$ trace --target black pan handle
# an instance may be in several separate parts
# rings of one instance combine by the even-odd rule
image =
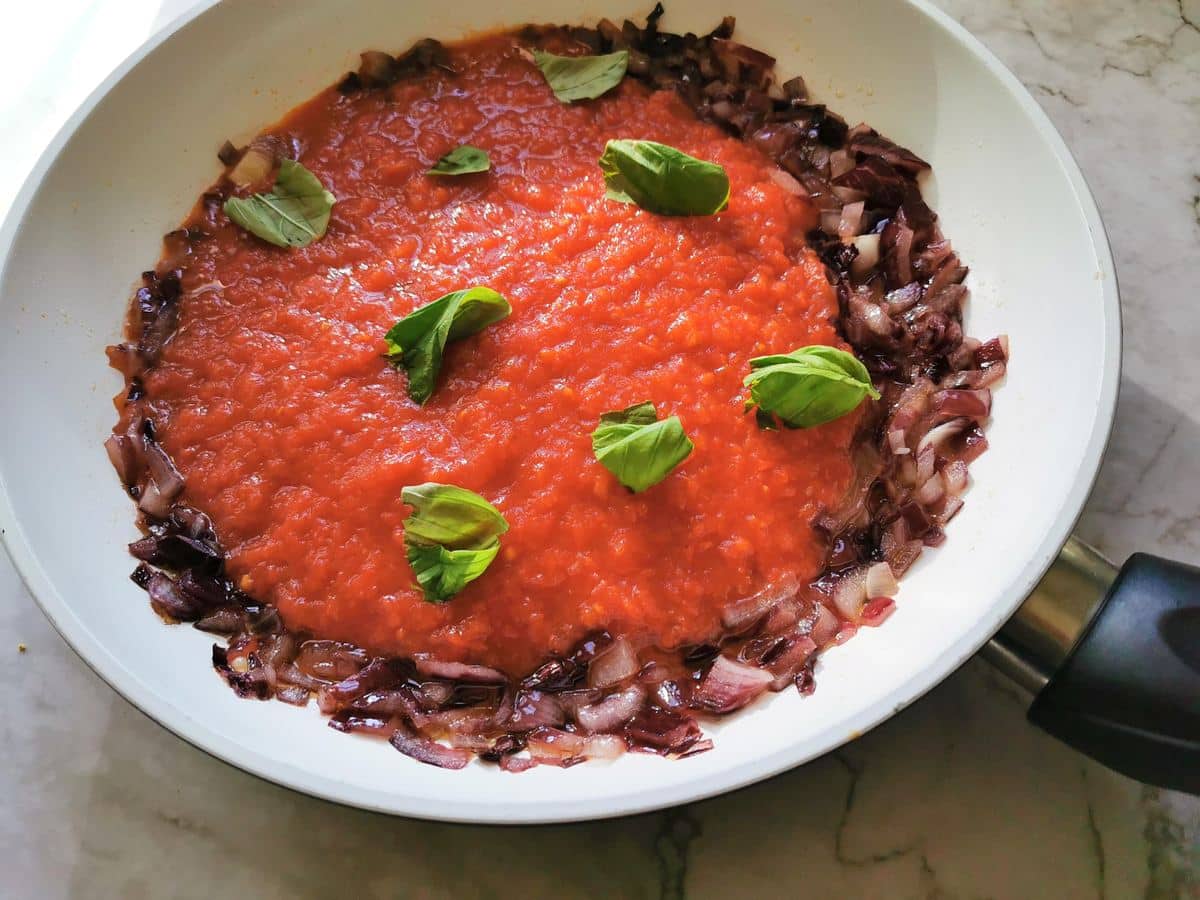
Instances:
[[[1094,549],[1072,537],[1030,597],[985,649],[986,656],[1036,695],[1028,714],[1030,721],[1071,746],[1115,770],[1149,784],[1200,795],[1200,568],[1140,553],[1132,555],[1119,571]]]
[[[1141,781],[1176,790],[1200,794],[1200,568],[1140,553],[1130,556],[1064,662],[1037,695],[1028,713],[1030,721],[1077,749],[1116,770]]]

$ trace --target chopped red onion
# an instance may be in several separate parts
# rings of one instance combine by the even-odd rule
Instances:
[[[727,39],[713,38],[711,44],[714,53],[720,58],[736,59],[739,63],[765,71],[771,69],[775,64],[775,58],[761,51]]]
[[[587,758],[597,760],[605,759],[609,760],[617,758],[626,752],[627,746],[624,740],[616,734],[595,734],[588,738],[585,745],[584,752]]]
[[[514,732],[523,732],[546,726],[560,727],[565,722],[566,714],[559,696],[538,691],[519,691],[513,703],[513,710],[505,727]]]
[[[850,151],[869,156],[879,156],[896,169],[914,176],[926,169],[930,168],[929,164],[908,150],[887,139],[865,124],[859,124],[849,131],[847,138],[847,145]]]
[[[880,236],[876,234],[867,234],[854,237],[852,243],[859,253],[850,264],[850,273],[856,278],[862,278],[878,266],[880,255]]]
[[[837,228],[837,234],[847,243],[861,232],[866,202],[860,201],[853,203],[849,203],[843,207]]]
[[[631,749],[643,750],[663,754],[681,754],[701,739],[702,733],[695,719],[676,710],[651,705],[644,706],[623,730]]]
[[[421,684],[417,692],[417,697],[426,708],[435,708],[440,707],[447,703],[454,696],[454,686],[444,682],[426,682]]]
[[[945,495],[944,483],[942,477],[936,472],[924,482],[913,497],[917,502],[926,507],[931,507],[938,503]]]
[[[890,597],[879,597],[871,599],[864,607],[860,619],[860,624],[870,627],[876,627],[882,624],[895,610],[895,601]]]
[[[922,439],[918,446],[918,457],[925,448],[931,448],[936,451],[940,450],[946,442],[960,434],[972,424],[970,419],[964,418],[957,418],[931,429]]]
[[[361,733],[381,737],[388,737],[395,731],[395,725],[387,720],[368,716],[360,716],[347,711],[342,711],[331,716],[328,724],[332,729],[344,733]]]
[[[833,591],[832,600],[837,611],[843,619],[852,621],[857,619],[867,598],[865,586],[866,567],[861,567],[845,574],[838,578]]]
[[[899,585],[887,562],[880,562],[870,566],[865,573],[864,587],[867,597],[871,598],[888,597],[894,597],[899,590]]]
[[[888,562],[897,578],[902,576],[911,566],[921,554],[924,546],[922,541],[914,539],[893,544],[891,547],[886,546],[884,551]],[[885,535],[885,546],[888,540]]]
[[[755,624],[786,597],[794,596],[799,587],[798,580],[793,576],[788,576],[776,584],[770,585],[753,595],[728,606],[722,613],[721,620],[724,627],[734,633],[740,632]]]
[[[307,692],[317,691],[326,682],[316,679],[302,672],[294,662],[278,669],[277,676],[279,681],[302,688]]]
[[[266,186],[276,162],[276,155],[265,142],[256,142],[245,149],[240,158],[227,172],[228,179],[239,189],[259,189]]]
[[[419,673],[428,677],[443,678],[448,680],[476,684],[494,684],[499,685],[507,683],[508,676],[496,669],[485,666],[435,660],[427,654],[414,654],[413,660]]]
[[[830,177],[835,179],[851,171],[855,166],[855,160],[853,154],[846,150],[837,150],[830,154]]]
[[[823,647],[833,640],[840,626],[837,616],[823,604],[816,604],[816,610],[817,616],[810,633],[813,640],[817,643],[819,647]]]
[[[576,720],[581,728],[590,733],[613,731],[633,717],[641,707],[645,696],[644,690],[636,684],[616,693],[611,694],[600,701],[580,708],[575,715]]]
[[[858,631],[858,625],[851,622],[843,622],[837,634],[833,637],[832,644],[836,646],[840,646],[852,638]]]
[[[818,648],[817,643],[808,635],[799,634],[788,637],[784,649],[773,658],[766,667],[774,678],[767,687],[772,691],[778,692],[794,682],[795,675],[809,660]]]
[[[938,515],[938,519],[943,525],[951,520],[959,511],[964,503],[961,497],[955,496],[948,496],[945,500],[945,504],[942,510]]]
[[[775,168],[770,171],[770,177],[775,183],[788,193],[797,196],[805,196],[806,192],[801,184],[792,175],[781,169]]]
[[[356,673],[366,665],[370,658],[365,650],[352,644],[328,640],[311,640],[302,642],[295,664],[300,672],[323,683],[340,681]]]
[[[790,630],[801,618],[803,602],[798,598],[793,596],[784,598],[771,608],[763,622],[762,627],[765,632],[775,634]]]
[[[964,492],[968,484],[968,466],[960,460],[953,460],[942,471],[942,477],[945,484],[946,491],[953,496],[957,496]]]
[[[905,285],[913,280],[911,253],[914,237],[913,231],[905,226],[897,225],[895,238],[888,254],[889,261],[895,273],[895,280],[898,285]]]
[[[692,705],[696,708],[719,714],[731,712],[746,705],[763,693],[772,680],[772,675],[762,669],[737,662],[723,655],[718,655],[692,695]]]
[[[468,750],[476,754],[490,753],[494,747],[494,741],[489,737],[480,734],[451,731],[447,738],[451,747]]]
[[[482,735],[495,732],[498,728],[496,711],[488,708],[472,707],[463,707],[425,714],[423,718],[428,723],[439,727],[452,734],[469,735]],[[508,713],[503,720],[508,722]]]
[[[531,732],[527,737],[527,745],[531,754],[536,761],[559,765],[565,760],[577,760],[583,757],[587,744],[587,738],[578,734],[555,728],[544,727]]]
[[[942,416],[950,418],[964,416],[980,421],[986,420],[990,413],[991,405],[991,390],[984,388],[979,390],[969,390],[953,389],[940,391],[933,396],[933,405],[935,412]]]
[[[146,366],[146,361],[135,344],[127,343],[122,343],[106,347],[106,353],[111,367],[117,369],[128,379],[134,378],[142,373]]]
[[[520,773],[536,766],[536,762],[530,758],[521,756],[514,754],[509,754],[501,756],[498,763],[501,769],[507,772],[514,773]]]
[[[1007,335],[1002,335],[983,343],[977,350],[975,354],[976,363],[981,366],[985,366],[996,363],[1005,363],[1009,358],[1009,341]]]
[[[368,692],[392,683],[396,681],[396,671],[390,660],[376,658],[354,674],[336,683],[322,686],[318,691],[318,705],[322,711],[328,713],[341,708]]]
[[[146,513],[164,518],[173,502],[184,489],[184,479],[172,461],[155,441],[145,441],[144,453],[154,489],[154,500],[140,505]],[[148,489],[142,499],[150,493]]]
[[[918,487],[922,486],[934,476],[937,457],[936,448],[930,444],[922,447],[916,455],[916,467],[914,483]]]
[[[390,736],[389,741],[398,751],[420,762],[447,769],[463,769],[470,761],[473,754],[465,749],[448,747],[433,740],[421,737],[399,726]]]
[[[196,629],[214,634],[233,635],[243,631],[247,628],[247,617],[244,610],[230,607],[217,609],[194,622]]]
[[[597,655],[591,662],[588,668],[587,681],[589,687],[595,689],[608,688],[626,681],[634,676],[640,668],[637,656],[629,642],[624,638],[616,638],[608,649]]]
[[[275,693],[275,697],[286,703],[299,706],[306,706],[309,702],[311,696],[309,691],[305,688],[289,684],[276,689]]]
[[[184,621],[196,619],[196,610],[194,605],[179,588],[176,582],[162,573],[156,573],[150,578],[147,589],[152,607],[161,615],[169,619]]]

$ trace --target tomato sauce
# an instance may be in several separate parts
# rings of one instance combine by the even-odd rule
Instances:
[[[802,238],[816,217],[808,201],[781,188],[766,155],[697,120],[671,92],[651,92],[629,79],[599,101],[564,106],[507,37],[489,37],[450,49],[457,76],[439,72],[347,97],[328,89],[272,127],[337,197],[327,235],[301,251],[271,247],[217,215],[211,237],[196,243],[186,264],[180,324],[160,363],[145,378],[163,444],[187,479],[185,501],[209,513],[229,554],[228,570],[244,590],[276,605],[289,626],[388,653],[428,652],[442,658],[491,664],[518,676],[596,627],[668,648],[712,637],[726,605],[778,582],[816,576],[826,548],[810,524],[821,509],[837,505],[851,482],[850,446],[857,414],[807,431],[760,431],[743,409],[749,358],[817,342],[845,347],[835,333],[836,297]],[[494,502],[510,523],[500,554],[485,574],[444,606],[425,603],[404,555],[402,487],[428,481],[458,484]],[[606,199],[597,160],[608,138],[654,139],[726,167],[733,190],[728,210],[713,217],[667,218]],[[448,292],[479,283],[501,291],[514,307],[511,317],[448,347],[437,390],[423,409],[408,400],[404,375],[385,362],[383,334],[399,317]],[[662,484],[630,495],[594,458],[589,438],[600,414],[648,399],[665,415],[678,414],[696,449]],[[489,152],[492,171],[453,179],[425,174],[442,154],[466,142]]]

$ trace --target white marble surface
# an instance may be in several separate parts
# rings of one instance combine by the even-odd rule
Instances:
[[[1200,801],[1143,788],[1084,759],[1034,730],[1023,720],[1025,698],[980,662],[971,663],[922,701],[841,752],[739,793],[678,810],[608,823],[523,829],[488,829],[426,824],[341,809],[258,781],[192,749],[125,704],[76,659],[42,617],[5,558],[0,557],[0,682],[10,685],[0,703],[0,896],[7,898],[105,897],[333,897],[355,892],[368,897],[466,898],[564,896],[695,898],[735,896],[938,898],[1200,898]],[[1200,0],[943,0],[945,6],[1014,68],[1062,130],[1097,195],[1117,256],[1127,328],[1126,368],[1112,449],[1079,532],[1116,559],[1140,548],[1193,561],[1200,557],[1200,368],[1194,364],[1200,321]],[[6,10],[5,47],[0,66],[0,214],[54,129],[100,77],[183,2],[75,0]]]

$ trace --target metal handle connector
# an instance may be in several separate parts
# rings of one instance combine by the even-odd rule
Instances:
[[[982,655],[1015,681],[1035,694],[1045,687],[1051,676],[1066,660],[1114,582],[1118,570],[1109,560],[1089,545],[1072,536],[1031,594],[1009,621],[983,649]]]

